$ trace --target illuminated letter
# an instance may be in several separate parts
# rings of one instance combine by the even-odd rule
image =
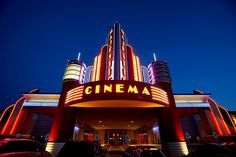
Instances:
[[[138,91],[136,86],[133,87],[130,85],[129,84],[128,93],[136,93],[137,95]]]
[[[91,86],[87,86],[89,87],[86,87],[85,92],[85,94],[89,95],[89,93],[90,95],[92,91],[92,87]]]
[[[116,93],[124,93],[123,88],[124,90],[124,84],[116,84]]]
[[[150,95],[150,94],[147,88],[145,87],[142,92],[142,94]]]
[[[112,92],[112,85],[111,83],[108,87],[108,85],[104,85],[104,93],[106,93],[106,91]]]
[[[97,94],[100,93],[100,85],[96,85],[95,90],[96,95]]]

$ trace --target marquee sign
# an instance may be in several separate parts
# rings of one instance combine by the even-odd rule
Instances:
[[[166,92],[165,91],[161,89],[146,83],[133,81],[126,81],[118,80],[116,81],[113,80],[109,81],[102,81],[92,82],[84,84],[79,85],[76,87],[68,91],[66,97],[65,101],[65,105],[68,106],[73,104],[82,102],[86,101],[107,100],[133,100],[148,101],[155,102],[160,104],[167,105],[169,104],[168,96]]]

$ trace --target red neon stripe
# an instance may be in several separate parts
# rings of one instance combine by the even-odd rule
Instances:
[[[21,97],[21,98],[17,100],[13,109],[8,119],[6,124],[5,124],[3,129],[1,133],[1,134],[5,134],[6,128],[8,128],[8,127],[10,120],[11,117],[15,110],[16,106],[22,98],[23,100],[24,98],[25,97]]]
[[[212,114],[210,114],[213,120],[215,126],[219,134],[222,135],[222,132],[217,121],[215,116],[212,111],[212,109],[210,113]]]

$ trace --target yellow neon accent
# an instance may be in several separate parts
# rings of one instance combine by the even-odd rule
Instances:
[[[113,29],[111,29],[109,34],[112,34],[113,33]]]
[[[77,87],[67,92],[69,94],[74,93],[76,91],[81,91],[82,90],[84,86],[79,86],[81,87]]]
[[[82,66],[75,64],[69,64],[66,69],[64,76],[64,79],[74,79],[79,80],[80,78]]]
[[[100,80],[100,76],[101,64],[101,54],[99,54],[97,59],[97,63],[96,72],[95,81],[99,81]]]
[[[152,91],[152,95],[155,96],[163,97],[168,98],[166,97],[168,96],[164,95],[157,93],[153,93]]]
[[[153,96],[154,95],[157,95],[167,97],[167,94],[164,94],[160,92],[152,91]]]
[[[130,85],[129,84],[128,93],[136,93],[137,95],[138,91],[136,85],[133,87]]]
[[[83,92],[83,90],[79,90],[81,91],[75,91],[72,93],[68,93],[67,95],[69,96],[79,94]]]
[[[111,83],[108,87],[108,85],[104,85],[104,92],[105,94],[108,90],[108,92],[112,92],[112,85]]]
[[[89,87],[86,87],[85,92],[85,94],[89,95],[89,93],[90,95],[92,91],[92,87],[91,86],[87,86]]]
[[[132,58],[133,64],[133,68],[134,74],[133,72],[134,78],[135,79],[133,80],[138,81],[138,77],[137,70],[136,58],[133,53],[132,51]]]
[[[112,37],[113,30],[111,30],[109,36],[108,51],[108,58],[107,73],[107,78],[108,80],[112,80],[114,76],[112,75],[114,74],[113,71],[114,70],[113,67],[113,63],[114,65],[113,60],[113,54],[112,50],[113,46],[113,35]]]
[[[163,93],[165,93],[167,92],[159,88],[152,86],[151,85],[151,89],[154,91],[159,91]]]
[[[100,93],[100,85],[96,85],[95,90],[96,95],[97,94]]]
[[[124,84],[116,84],[116,93],[124,93]]]
[[[79,96],[80,96],[84,95],[81,93],[79,93],[75,95],[69,95],[65,98],[69,99]]]
[[[161,101],[167,104],[169,104],[168,96],[166,92],[163,90],[153,86],[151,86],[152,99],[154,100]]]
[[[83,88],[78,88],[71,90],[67,93],[70,94],[75,92],[79,92],[83,90]]]
[[[145,87],[142,92],[142,94],[150,95],[150,94],[147,88]]]
[[[121,80],[127,80],[127,75],[126,66],[126,62],[125,47],[125,38],[124,31],[121,31],[121,41],[122,39],[121,44],[121,60],[120,58],[121,62],[121,68],[120,70],[121,74]]]
[[[152,99],[155,100],[161,101],[167,104],[169,104],[169,101],[167,99],[157,96],[153,96]]]
[[[143,80],[142,71],[141,70],[140,61],[138,56],[136,56],[136,63],[137,71],[138,79],[141,83]]]
[[[77,87],[67,92],[65,103],[67,104],[68,103],[75,100],[79,100],[82,99],[83,95],[83,92],[84,86],[81,86]],[[87,88],[87,92],[90,92],[89,88],[88,90]]]
[[[94,59],[94,62],[93,67],[91,80],[92,82],[95,81],[96,76],[97,64],[97,55]]]
[[[78,100],[82,99],[82,94],[80,95],[78,95],[74,97],[67,99],[66,99],[65,103],[72,102],[70,101]]]

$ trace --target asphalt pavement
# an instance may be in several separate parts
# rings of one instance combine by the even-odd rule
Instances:
[[[125,153],[124,155],[124,148],[121,146],[111,146],[108,148],[108,152],[105,157],[124,157]]]

